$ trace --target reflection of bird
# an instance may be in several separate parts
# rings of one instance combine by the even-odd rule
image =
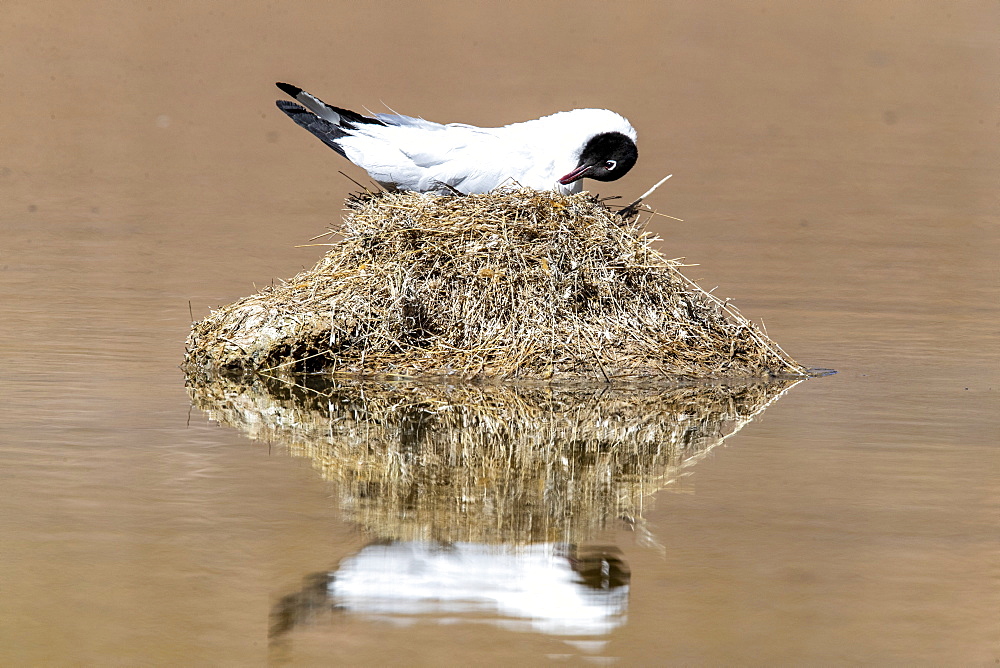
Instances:
[[[567,193],[580,192],[583,177],[609,182],[624,176],[637,161],[636,132],[625,118],[614,112],[601,109],[579,109],[497,128],[483,128],[462,124],[441,124],[396,114],[376,114],[371,117],[328,105],[298,87],[279,82],[277,86],[303,106],[287,101],[277,101],[278,108],[347,159],[366,170],[379,183],[399,190],[480,193],[508,184]]]

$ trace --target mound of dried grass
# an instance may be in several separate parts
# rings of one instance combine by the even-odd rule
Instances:
[[[218,376],[213,378],[189,377],[188,389],[193,403],[216,421],[242,430],[249,438],[286,447],[291,454],[308,458],[325,479],[335,482],[340,505],[346,516],[375,538],[500,543],[590,540],[618,521],[640,523],[653,495],[678,478],[690,466],[738,431],[800,380],[787,380],[621,388],[590,384],[547,386],[457,384],[342,380],[309,387],[262,376],[243,382]]]
[[[390,193],[353,197],[340,233],[343,238],[313,267],[280,286],[272,286],[218,310],[194,325],[187,342],[186,368],[207,373],[316,370],[367,375],[457,374],[469,378],[595,378],[603,380],[654,376],[737,377],[802,374],[805,370],[733,308],[704,291],[680,273],[678,264],[650,248],[654,239],[634,219],[626,221],[587,193],[570,196],[524,189],[461,197]]]

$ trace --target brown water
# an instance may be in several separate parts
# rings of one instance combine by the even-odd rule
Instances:
[[[911,664],[992,665],[1000,660],[1000,468],[998,464],[1000,178],[1000,3],[847,2],[478,5],[437,1],[390,8],[321,2],[295,4],[6,2],[0,12],[0,316],[5,404],[0,420],[0,659],[3,665],[503,664],[565,660],[641,664]],[[450,610],[446,594],[409,598],[409,614],[343,595],[310,575],[386,570],[400,548],[432,570],[435,548],[406,537],[391,509],[360,506],[349,475],[327,470],[302,436],[273,429],[263,441],[249,439],[251,410],[227,416],[192,407],[178,368],[192,308],[195,317],[314,262],[321,249],[296,248],[336,219],[351,185],[337,170],[361,176],[273,109],[276,80],[292,81],[344,106],[396,109],[435,120],[498,124],[579,106],[610,106],[627,116],[640,132],[641,163],[626,178],[599,191],[633,198],[666,173],[675,174],[650,203],[685,222],[655,219],[665,253],[697,264],[687,274],[735,300],[799,361],[840,373],[800,383],[753,417],[750,403],[718,425],[718,439],[605,481],[641,505],[619,521],[615,503],[578,511],[597,533],[564,532],[526,550],[517,531],[454,545],[481,592],[517,581],[521,608]],[[587,626],[553,601],[588,591],[606,606],[598,625]],[[629,576],[555,586],[566,574],[567,555]],[[316,608],[268,639],[276,614],[307,599]],[[264,394],[243,399],[271,416],[293,409]],[[649,433],[698,412],[659,414]],[[606,405],[592,402],[595,412],[573,428],[594,429]]]

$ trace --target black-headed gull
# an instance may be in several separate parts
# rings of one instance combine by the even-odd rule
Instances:
[[[280,100],[276,102],[279,109],[334,150],[368,172],[374,180],[387,187],[406,191],[484,193],[504,185],[518,185],[543,190],[553,190],[566,194],[580,192],[584,177],[609,182],[624,176],[637,161],[636,132],[624,117],[605,109],[578,109],[497,128],[481,128],[464,124],[441,124],[397,114],[376,114],[370,117],[329,105],[294,85],[278,83],[278,87],[301,104]]]

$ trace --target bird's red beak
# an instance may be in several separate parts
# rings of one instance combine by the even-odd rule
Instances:
[[[569,173],[558,180],[559,183],[563,185],[567,185],[584,178],[591,168],[591,165],[584,164],[579,166]]]

